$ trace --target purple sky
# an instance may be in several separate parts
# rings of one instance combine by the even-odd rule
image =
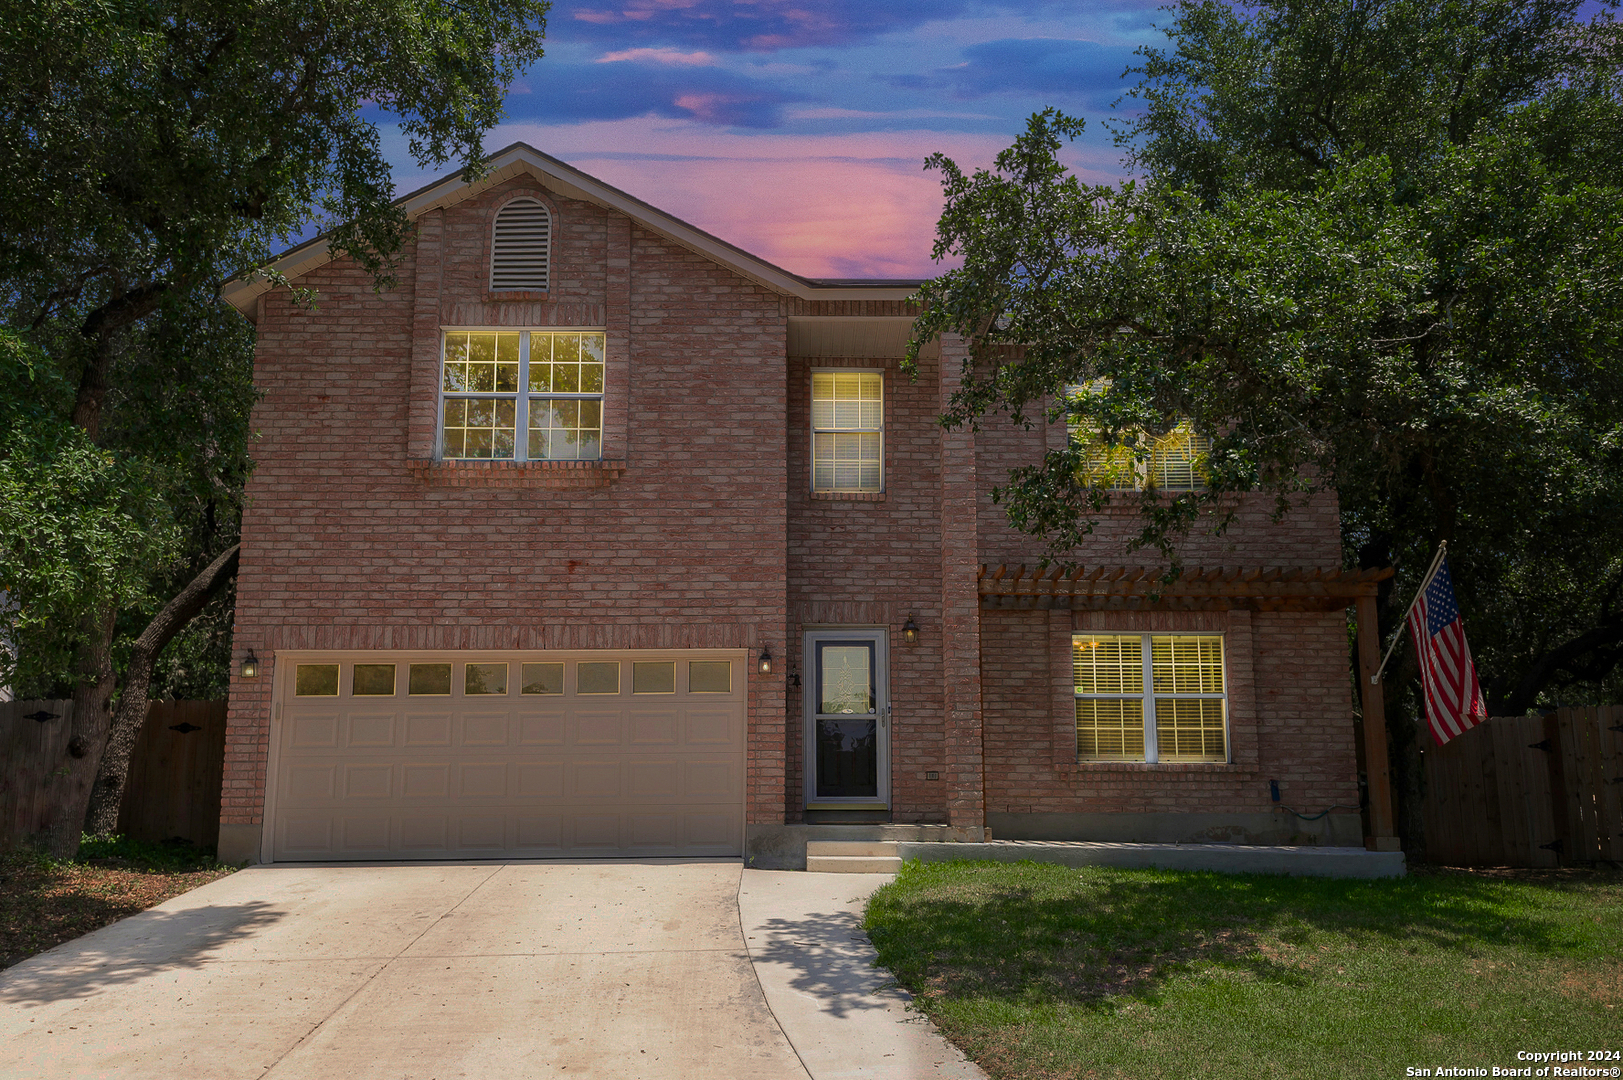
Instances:
[[[490,150],[521,140],[790,270],[815,277],[926,277],[937,271],[929,256],[941,203],[938,177],[921,169],[926,155],[941,150],[966,167],[988,165],[1033,112],[1051,104],[1088,119],[1088,131],[1069,153],[1069,163],[1087,180],[1106,183],[1119,177],[1118,154],[1102,122],[1127,84],[1120,78],[1138,44],[1163,40],[1151,25],[1165,14],[1142,2],[1055,3],[1019,0],[559,0],[549,17],[547,55],[512,87],[505,121],[486,138]],[[427,182],[398,139],[386,139],[402,192]]]

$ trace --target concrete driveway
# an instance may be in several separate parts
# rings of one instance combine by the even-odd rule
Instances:
[[[244,870],[0,973],[0,1074],[41,1078],[100,1077],[447,1080],[458,1077],[732,1078],[769,1080],[980,1075],[888,990],[854,921],[861,900],[883,877],[744,872],[738,862],[644,861],[618,862],[263,867]],[[740,922],[740,881],[745,874],[747,932]]]

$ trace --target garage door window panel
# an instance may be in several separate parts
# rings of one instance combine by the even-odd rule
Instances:
[[[507,691],[508,665],[504,663],[470,663],[465,666],[464,677],[464,694],[468,696],[491,695],[505,695]]]
[[[689,693],[714,693],[723,694],[731,692],[731,663],[727,661],[690,661],[688,666],[689,672]]]
[[[408,679],[408,694],[412,696],[447,696],[451,695],[452,675],[452,665],[448,663],[410,664]]]
[[[670,661],[633,662],[632,694],[675,694],[675,661]]]
[[[526,663],[521,666],[521,695],[562,695],[564,691],[564,679],[565,665],[561,663]]]
[[[355,664],[352,671],[352,696],[393,696],[396,691],[396,666],[392,664]]]
[[[584,661],[577,664],[577,693],[583,695],[617,695],[620,691],[620,662],[610,662]]]
[[[339,666],[335,664],[301,664],[296,666],[295,679],[295,695],[300,697],[315,696],[337,696],[339,692]]]

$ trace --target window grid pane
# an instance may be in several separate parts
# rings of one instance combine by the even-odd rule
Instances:
[[[529,411],[528,456],[533,460],[595,460],[601,457],[602,425],[602,404],[600,400],[531,397]]]
[[[1140,635],[1126,636],[1077,636],[1073,638],[1073,668],[1076,694],[1143,694],[1142,644]]]
[[[1224,700],[1218,698],[1155,698],[1157,744],[1159,760],[1167,762],[1227,762],[1227,756]]]
[[[1222,636],[1154,636],[1152,642],[1154,691],[1159,694],[1220,694],[1224,692]]]
[[[1116,699],[1078,698],[1076,702],[1077,752],[1080,760],[1144,761],[1145,757],[1143,699]]]
[[[516,428],[516,400],[512,398],[496,398],[470,397],[445,400],[444,457],[449,458],[480,459],[512,458]]]
[[[1199,490],[1205,487],[1205,462],[1211,450],[1210,440],[1195,433],[1186,421],[1154,443],[1149,466],[1149,484],[1156,488],[1169,491],[1186,491]]]

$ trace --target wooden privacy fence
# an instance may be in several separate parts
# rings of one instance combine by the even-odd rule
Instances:
[[[225,729],[225,702],[150,702],[147,718],[132,755],[131,769],[119,820],[118,830],[135,839],[157,842],[178,837],[207,848],[217,844]],[[66,757],[72,718],[71,700],[0,702],[0,850],[10,850],[41,832],[53,806],[53,783]]]
[[[1492,718],[1441,747],[1426,747],[1423,814],[1428,861],[1450,865],[1544,867],[1623,860],[1623,707],[1563,708],[1543,717]]]

